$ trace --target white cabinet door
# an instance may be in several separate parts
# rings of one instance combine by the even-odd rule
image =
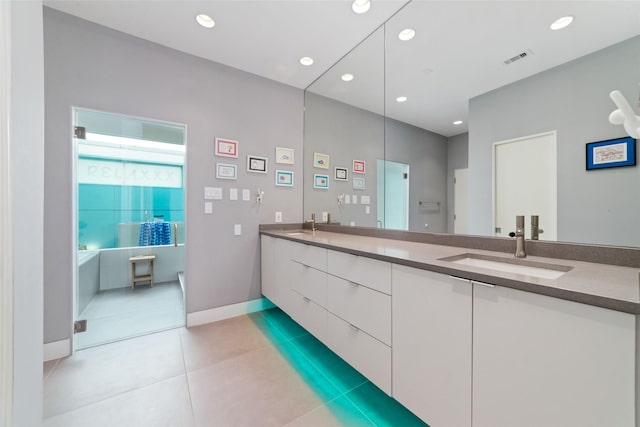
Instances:
[[[392,308],[393,328],[393,397],[430,425],[435,426],[471,426],[472,308],[472,285],[468,282],[462,282],[441,274],[393,264],[392,268],[393,286]]]
[[[507,288],[474,286],[473,316],[473,427],[540,427],[633,426],[635,422],[635,316],[610,310]]]
[[[279,239],[263,235],[261,238],[261,270],[262,294],[283,310],[289,314],[291,310],[291,302],[290,279],[288,273],[289,264],[291,263],[289,253],[289,241],[283,239]]]

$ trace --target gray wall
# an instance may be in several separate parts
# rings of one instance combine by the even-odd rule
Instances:
[[[356,226],[376,227],[377,215],[377,159],[384,159],[384,117],[313,93],[305,92],[304,138],[305,147],[304,160],[305,167],[304,175],[304,206],[305,218],[310,218],[312,213],[316,213],[316,220],[320,221],[322,211],[331,213],[332,221],[339,222],[343,225],[349,225],[352,220]],[[359,203],[339,206],[337,202],[338,195],[343,193],[349,195],[370,196],[370,214],[365,214],[365,207]],[[330,169],[321,169],[312,167],[314,151],[330,155]],[[313,189],[313,174],[329,174],[329,190]],[[366,174],[352,174],[352,163],[354,159],[366,161]],[[334,170],[336,166],[348,168],[348,181],[334,181]],[[365,177],[365,190],[353,190],[353,176]]]
[[[456,169],[464,169],[468,168],[469,134],[463,133],[449,138],[447,144],[447,192],[448,196],[447,203],[447,233],[454,233],[454,215],[455,211],[454,194],[454,173]]]
[[[305,165],[312,165],[314,151],[330,155],[330,190],[313,189],[313,174],[324,170],[308,167],[305,171],[305,218],[315,212],[317,221],[321,212],[326,211],[331,212],[332,220],[348,226],[352,220],[356,226],[377,227],[377,159],[384,159],[410,165],[409,198],[409,230],[424,231],[427,223],[429,231],[442,232],[446,231],[446,217],[447,195],[446,188],[447,146],[445,137],[410,125],[315,94],[307,92],[305,98]],[[367,216],[363,205],[337,205],[337,196],[343,193],[348,194],[367,195],[371,196],[371,213]],[[353,176],[363,176],[352,173],[352,163],[354,159],[366,160],[367,169],[365,175],[366,191],[353,190],[352,182]],[[333,177],[335,165],[349,168],[349,182],[334,181]],[[419,200],[440,201],[440,207],[421,207],[417,204]]]
[[[46,114],[45,167],[45,343],[68,338],[71,324],[73,233],[72,214],[72,170],[71,111],[74,106],[180,123],[187,126],[186,183],[186,305],[188,313],[260,298],[260,272],[258,224],[274,221],[275,211],[282,211],[285,223],[302,221],[302,186],[298,180],[294,188],[275,188],[274,159],[276,146],[292,147],[299,156],[302,152],[303,91],[132,37],[50,9],[44,8]],[[214,157],[214,137],[237,139],[240,143],[239,158],[231,161]],[[204,215],[203,190],[204,186],[223,187],[225,201],[214,201],[214,215]],[[248,174],[245,165],[247,153],[270,158],[268,175]],[[238,181],[220,181],[215,179],[215,164],[219,161],[238,164]],[[229,188],[251,189],[251,202],[229,201]],[[255,204],[255,197],[258,186],[265,191],[264,204]],[[302,177],[302,162],[298,161],[294,166],[283,167],[295,171],[296,177]],[[242,236],[233,236],[233,224],[242,224]]]
[[[42,8],[40,2],[11,2],[8,9],[3,5],[3,12],[10,10],[9,19],[3,23],[10,22],[11,82],[9,127],[11,132],[9,138],[10,189],[11,193],[12,263],[13,338],[11,349],[13,355],[12,426],[39,426],[42,418],[43,296],[43,237],[44,149],[44,67],[42,55]],[[4,358],[7,349],[2,349]]]
[[[622,126],[610,125],[608,115],[617,108],[608,96],[611,91],[618,88],[634,105],[638,97],[638,83],[640,79],[640,36],[626,41],[526,79],[470,99],[469,139],[470,229],[474,234],[491,235],[491,143],[553,130],[557,130],[558,191],[558,240],[563,241],[631,246],[640,246],[640,227],[636,226],[640,204],[638,185],[640,181],[640,167],[632,167],[590,171],[585,171],[585,143],[627,136]]]
[[[447,195],[446,189],[447,145],[447,138],[434,133],[387,117],[385,127],[385,160],[410,164],[409,191],[409,230],[417,231],[446,232],[446,217]],[[439,205],[431,203],[419,205],[419,201],[438,201]],[[386,206],[387,210],[394,207]]]

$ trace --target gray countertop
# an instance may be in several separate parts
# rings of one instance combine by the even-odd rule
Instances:
[[[563,259],[528,256],[527,261],[571,267],[571,270],[556,279],[546,279],[537,277],[457,264],[440,259],[463,254],[497,257],[510,261],[515,259],[512,255],[498,252],[449,246],[323,231],[312,232],[287,229],[269,229],[260,231],[263,234],[335,250],[463,278],[550,296],[634,314],[640,314],[640,269],[613,265]]]

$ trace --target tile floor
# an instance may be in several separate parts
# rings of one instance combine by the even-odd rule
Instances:
[[[197,327],[175,329],[78,351],[71,357],[44,363],[44,427],[154,426],[252,426],[425,426],[422,422],[395,401],[387,396],[277,308]]]
[[[185,316],[182,290],[178,281],[156,283],[152,288],[147,285],[137,285],[134,290],[129,287],[99,292],[89,303],[78,318],[87,319],[88,327],[87,331],[76,335],[76,349],[82,349],[111,342],[178,327],[185,325]]]

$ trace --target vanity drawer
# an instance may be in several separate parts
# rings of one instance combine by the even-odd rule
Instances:
[[[291,242],[289,249],[290,259],[300,263],[317,269],[323,271],[327,272],[327,249],[322,248],[310,245]]]
[[[327,317],[327,345],[336,353],[386,393],[391,395],[391,348],[341,319],[328,312]]]
[[[390,295],[391,293],[391,263],[340,252],[328,250],[328,273],[371,288]]]
[[[327,307],[327,273],[308,266],[295,261],[289,261],[291,274],[290,278],[291,282],[291,288],[303,296],[307,297],[316,303],[323,307]]]
[[[292,290],[291,291],[290,299],[291,303],[291,317],[313,335],[325,344],[327,343],[327,311],[306,297]]]
[[[388,345],[391,346],[391,296],[332,275],[328,275],[327,284],[327,307],[329,311]]]

